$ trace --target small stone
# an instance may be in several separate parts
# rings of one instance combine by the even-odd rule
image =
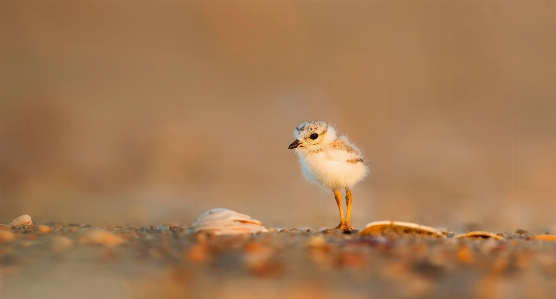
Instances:
[[[447,238],[451,238],[455,237],[456,234],[453,232],[449,231],[445,231],[444,234]]]
[[[157,227],[157,231],[161,232],[165,231],[169,231],[170,230],[169,226],[165,225],[160,225]]]
[[[61,252],[65,251],[69,249],[73,246],[73,242],[70,238],[63,236],[57,236],[53,238],[51,245],[52,250],[56,251],[57,252]]]
[[[470,248],[466,246],[461,246],[456,252],[456,257],[459,262],[465,264],[469,264],[474,262],[474,256]]]
[[[13,228],[29,228],[33,226],[33,224],[30,216],[26,214],[21,216],[20,216],[11,221],[9,225]]]
[[[120,245],[124,240],[118,236],[114,234],[107,231],[101,230],[92,230],[84,233],[80,236],[79,242],[82,243],[94,245],[98,245],[115,246]]]
[[[271,261],[274,251],[271,247],[257,242],[251,242],[245,245],[243,260],[248,271],[253,275],[261,277],[267,277],[274,276],[278,275],[282,273],[284,269],[284,265],[275,261]]]
[[[71,233],[77,232],[80,228],[75,226],[73,226],[68,228],[67,227],[67,231]]]
[[[203,263],[210,259],[210,256],[209,251],[207,245],[203,242],[193,246],[187,251],[185,252],[184,256],[189,262],[196,263]]]
[[[25,239],[32,241],[36,240],[38,237],[37,235],[32,233],[27,233],[29,234],[25,234]]]
[[[0,230],[0,243],[12,241],[14,238],[15,240],[15,234],[11,231],[4,230]]]
[[[358,252],[354,252],[344,251],[346,252],[341,252],[336,258],[336,265],[340,267],[351,268],[355,268],[362,269],[365,267],[367,259],[365,255],[362,253]]]
[[[184,228],[179,226],[169,226],[169,230],[173,232],[175,231],[179,232],[184,230]]]
[[[42,233],[49,233],[53,230],[48,226],[44,225],[38,225],[37,228],[38,231]]]
[[[316,236],[311,236],[308,240],[306,245],[309,247],[320,247],[327,244],[325,238],[319,235]]]

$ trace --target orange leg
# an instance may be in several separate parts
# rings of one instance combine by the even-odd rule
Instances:
[[[350,220],[352,204],[352,194],[349,188],[347,187],[345,188],[346,192],[346,210],[347,208],[346,214],[346,218],[345,223],[346,229],[345,227],[344,231],[355,231],[355,230],[350,224]]]
[[[343,211],[341,201],[341,195],[339,190],[333,190],[338,208],[340,216],[340,224],[334,229],[339,229],[344,230],[345,228],[345,223]]]

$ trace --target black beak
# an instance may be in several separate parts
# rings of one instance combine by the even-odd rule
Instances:
[[[301,143],[297,138],[296,140],[289,145],[288,149],[293,149],[298,147]]]

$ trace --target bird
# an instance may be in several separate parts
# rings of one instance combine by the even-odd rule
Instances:
[[[339,134],[333,126],[323,121],[305,121],[296,126],[293,133],[295,139],[288,147],[288,149],[294,149],[299,159],[303,175],[309,182],[320,186],[333,192],[340,215],[340,224],[334,228],[347,232],[357,231],[351,226],[350,221],[352,205],[352,193],[350,189],[368,175],[369,171],[367,164],[360,150],[343,135]],[[346,210],[345,219],[342,207],[340,189],[345,188]]]

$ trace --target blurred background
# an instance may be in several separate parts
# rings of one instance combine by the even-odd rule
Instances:
[[[472,228],[512,232],[519,228],[533,232],[556,229],[556,137],[556,1],[139,1],[2,1],[0,8],[0,222],[6,223],[22,214],[30,214],[35,222],[59,221],[91,224],[152,225],[171,222],[186,226],[205,210],[222,206],[247,214],[272,227],[334,227],[339,222],[332,193],[304,182],[295,153],[288,149],[294,127],[303,120],[320,119],[330,122],[362,149],[371,167],[371,176],[354,188],[353,226],[360,228],[370,221],[387,220],[409,221],[456,230]]]

